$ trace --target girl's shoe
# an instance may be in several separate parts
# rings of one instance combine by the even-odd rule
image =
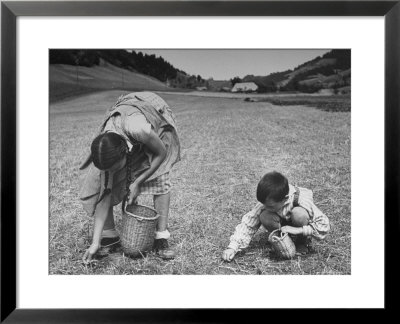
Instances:
[[[175,258],[175,254],[174,250],[170,249],[169,246],[167,239],[162,238],[160,239],[155,239],[153,249],[159,257],[165,260],[167,260]]]
[[[104,237],[101,239],[100,248],[97,253],[100,257],[103,257],[115,252],[119,249],[121,245],[120,243],[120,239],[117,235],[117,237]]]
[[[100,244],[102,248],[110,247],[116,245],[120,245],[120,237],[118,236],[114,237],[105,237],[101,238],[101,242]]]

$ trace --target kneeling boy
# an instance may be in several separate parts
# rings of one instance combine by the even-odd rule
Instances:
[[[227,249],[223,252],[222,257],[224,261],[231,261],[239,250],[247,248],[252,238],[262,224],[269,233],[280,228],[282,232],[292,234],[297,236],[296,245],[297,252],[304,254],[308,252],[307,242],[312,237],[320,240],[324,239],[330,228],[329,219],[314,205],[312,191],[305,188],[296,187],[288,183],[287,178],[278,172],[271,172],[264,175],[258,184],[257,189],[257,198],[258,202],[253,209],[243,216],[241,223],[237,226],[234,233],[230,238],[230,243]]]

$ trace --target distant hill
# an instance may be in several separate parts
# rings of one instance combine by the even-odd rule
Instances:
[[[51,64],[49,70],[49,83],[50,101],[58,100],[70,96],[91,92],[98,90],[111,89],[117,89],[131,91],[151,90],[156,91],[171,90],[166,84],[152,77],[117,67],[106,62],[102,62],[100,65],[91,67],[66,65],[64,64]]]
[[[76,95],[97,90],[118,88],[118,89],[131,91],[140,90],[151,90],[156,91],[160,90],[189,89],[195,89],[199,86],[205,86],[205,80],[199,75],[188,75],[187,73],[176,68],[162,58],[133,51],[121,50],[104,50],[52,49],[49,54],[50,72],[50,100],[55,100],[63,98],[70,95]]]
[[[118,89],[130,91],[151,90],[155,91],[195,89],[206,89],[212,91],[229,91],[238,82],[253,82],[257,84],[259,93],[293,91],[309,93],[321,91],[329,93],[349,93],[351,86],[351,50],[332,50],[321,57],[317,57],[296,67],[295,69],[277,72],[264,76],[247,75],[242,79],[236,77],[230,80],[205,80],[199,75],[190,75],[183,71],[176,68],[162,58],[133,51],[121,50],[76,50],[72,49],[58,50],[50,50],[49,60],[50,66],[50,83],[49,88],[51,101],[61,99],[67,96],[106,89]]]
[[[324,89],[337,89],[350,86],[351,84],[351,50],[332,50],[324,55],[301,65],[296,68],[290,73],[287,74],[286,78],[277,84],[281,90],[297,90],[303,92],[315,92]]]
[[[333,50],[320,57],[315,58],[298,66],[296,69],[273,73],[267,76],[262,76],[246,75],[243,79],[235,78],[230,81],[238,82],[255,82],[259,87],[258,92],[293,91],[297,91],[311,93],[323,90],[328,90],[334,93],[349,93],[351,84],[351,50]]]
[[[51,49],[49,55],[50,65],[55,64],[61,64],[77,66],[92,67],[100,65],[102,62],[106,62],[117,67],[128,70],[133,72],[137,72],[151,76],[163,82],[176,77],[178,70],[162,58],[154,55],[149,55],[139,52],[116,49],[106,49],[102,50],[92,49],[83,50],[73,49]]]

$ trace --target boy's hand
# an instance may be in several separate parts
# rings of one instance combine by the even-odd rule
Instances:
[[[89,263],[100,247],[99,244],[96,244],[92,243],[91,245],[86,251],[82,259],[85,264]]]
[[[224,250],[222,254],[222,258],[225,262],[226,261],[230,262],[234,257],[236,253],[234,249],[229,248],[225,250]]]
[[[287,233],[291,234],[296,235],[302,234],[303,230],[302,227],[285,226],[284,226],[280,228],[280,229],[282,233]]]

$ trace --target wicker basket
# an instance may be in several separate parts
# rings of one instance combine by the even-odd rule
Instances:
[[[271,244],[272,247],[275,252],[280,258],[287,259],[291,259],[295,256],[296,252],[296,248],[294,243],[288,234],[289,233],[282,233],[279,229],[272,231],[268,238],[268,240]]]
[[[147,252],[151,250],[154,242],[156,225],[159,216],[156,210],[147,206],[131,204],[133,205],[126,205],[122,214],[122,222],[121,245],[124,253],[133,257],[143,256]]]

